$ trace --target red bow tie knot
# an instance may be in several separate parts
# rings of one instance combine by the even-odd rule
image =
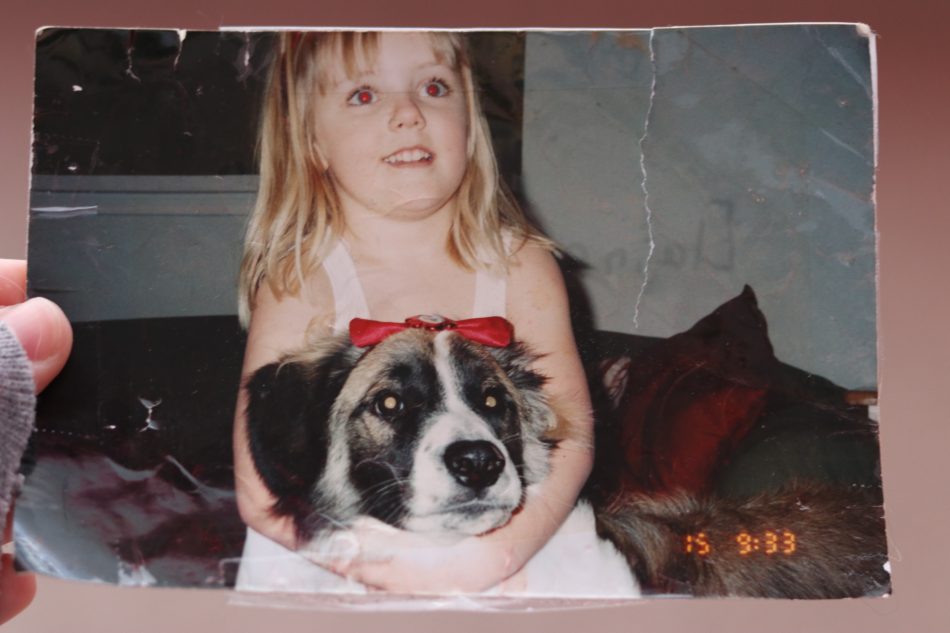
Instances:
[[[404,323],[386,322],[357,318],[351,320],[349,328],[351,341],[358,347],[365,347],[377,344],[392,334],[409,329],[422,329],[436,332],[449,330],[457,332],[462,336],[474,342],[494,347],[505,347],[509,345],[513,336],[513,325],[502,317],[487,317],[467,319],[456,321],[433,315],[421,315],[406,319]]]

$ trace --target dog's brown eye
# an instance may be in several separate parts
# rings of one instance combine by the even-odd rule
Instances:
[[[488,410],[497,410],[502,405],[503,399],[502,392],[496,388],[489,388],[484,392],[483,403],[484,408]]]
[[[376,397],[375,403],[375,407],[378,414],[382,416],[391,416],[397,414],[403,410],[403,402],[397,395],[391,392],[385,392]]]

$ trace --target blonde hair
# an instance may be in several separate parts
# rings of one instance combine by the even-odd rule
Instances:
[[[378,47],[379,32],[285,32],[278,35],[274,59],[265,88],[258,144],[260,179],[257,200],[247,226],[239,283],[239,318],[246,328],[261,284],[265,282],[275,297],[302,292],[305,277],[321,263],[345,227],[333,182],[317,152],[313,90],[325,91],[330,82],[332,61],[341,62],[347,75],[352,77],[373,63]],[[429,32],[437,58],[460,74],[466,96],[469,125],[467,149],[469,161],[456,195],[458,212],[451,226],[447,250],[454,260],[467,269],[506,269],[510,253],[505,248],[504,233],[512,235],[514,245],[529,241],[553,250],[553,244],[529,224],[524,214],[501,181],[486,121],[482,115],[463,36],[455,32]]]

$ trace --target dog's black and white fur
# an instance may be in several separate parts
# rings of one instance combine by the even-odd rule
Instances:
[[[553,442],[544,439],[557,423],[542,394],[544,378],[529,367],[535,358],[520,343],[501,348],[482,346],[453,333],[411,329],[392,336],[368,350],[355,347],[343,335],[259,369],[246,383],[248,434],[252,456],[263,481],[277,499],[273,512],[293,518],[302,541],[317,541],[326,531],[351,525],[358,517],[369,516],[397,527],[438,537],[479,535],[505,525],[535,485],[545,478]],[[636,596],[640,591],[622,556],[596,535],[590,506],[582,505],[524,571],[529,594]],[[571,575],[570,566],[593,565],[593,580],[581,572]],[[551,565],[566,567],[566,573],[552,573]],[[578,557],[602,557],[602,561],[578,561]]]
[[[246,382],[248,438],[252,456],[262,480],[275,497],[274,514],[293,518],[301,541],[319,549],[320,540],[366,516],[399,528],[443,537],[480,535],[505,525],[548,472],[549,452],[558,448],[549,438],[558,421],[541,392],[545,379],[530,367],[535,357],[519,342],[500,349],[476,344],[454,332],[407,329],[369,348],[356,348],[346,335],[332,338],[257,370]],[[637,577],[655,587],[672,580],[688,593],[801,597],[832,597],[864,594],[886,586],[887,576],[880,566],[886,559],[880,514],[819,492],[812,505],[820,508],[816,515],[801,512],[800,490],[744,504],[701,503],[679,497],[667,501],[638,498],[622,504],[606,503],[595,511],[582,500],[558,532],[521,572],[524,595],[579,597],[636,597],[641,593]],[[700,530],[738,531],[765,527],[794,509],[793,528],[804,537],[823,542],[821,555],[805,555],[751,570],[743,561],[721,564],[685,559],[678,552],[682,534]],[[830,573],[839,583],[832,592],[822,593]],[[833,531],[838,520],[846,522],[840,536]]]
[[[553,424],[553,415],[540,396],[542,378],[527,367],[531,359],[520,347],[489,349],[447,332],[437,336],[421,330],[407,330],[367,350],[354,347],[343,337],[257,370],[248,383],[248,427],[252,455],[264,482],[278,499],[275,513],[293,516],[301,536],[309,538],[324,527],[345,524],[360,515],[368,515],[395,526],[419,532],[481,534],[504,524],[523,501],[525,488],[546,476],[549,446],[540,438]]]

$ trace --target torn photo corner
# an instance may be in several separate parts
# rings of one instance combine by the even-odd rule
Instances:
[[[679,596],[739,596],[820,599],[890,594],[878,435],[877,368],[875,47],[869,28],[854,24],[775,24],[610,31],[348,31],[42,29],[37,35],[28,261],[29,293],[56,301],[72,320],[76,344],[66,369],[40,397],[14,524],[17,563],[23,568],[63,578],[140,586],[235,588],[245,596],[337,607],[482,608],[564,606]],[[566,289],[566,305],[524,287],[532,250],[551,248],[561,273],[532,277]],[[563,499],[564,484],[592,452],[594,467],[577,498]],[[383,321],[370,345],[348,336],[353,317]],[[476,332],[499,323],[484,317],[506,317],[515,340],[493,342]],[[594,410],[574,417],[558,398],[563,382]],[[550,327],[524,317],[536,303]],[[594,445],[577,441],[591,423]],[[490,564],[512,551],[517,564]]]

